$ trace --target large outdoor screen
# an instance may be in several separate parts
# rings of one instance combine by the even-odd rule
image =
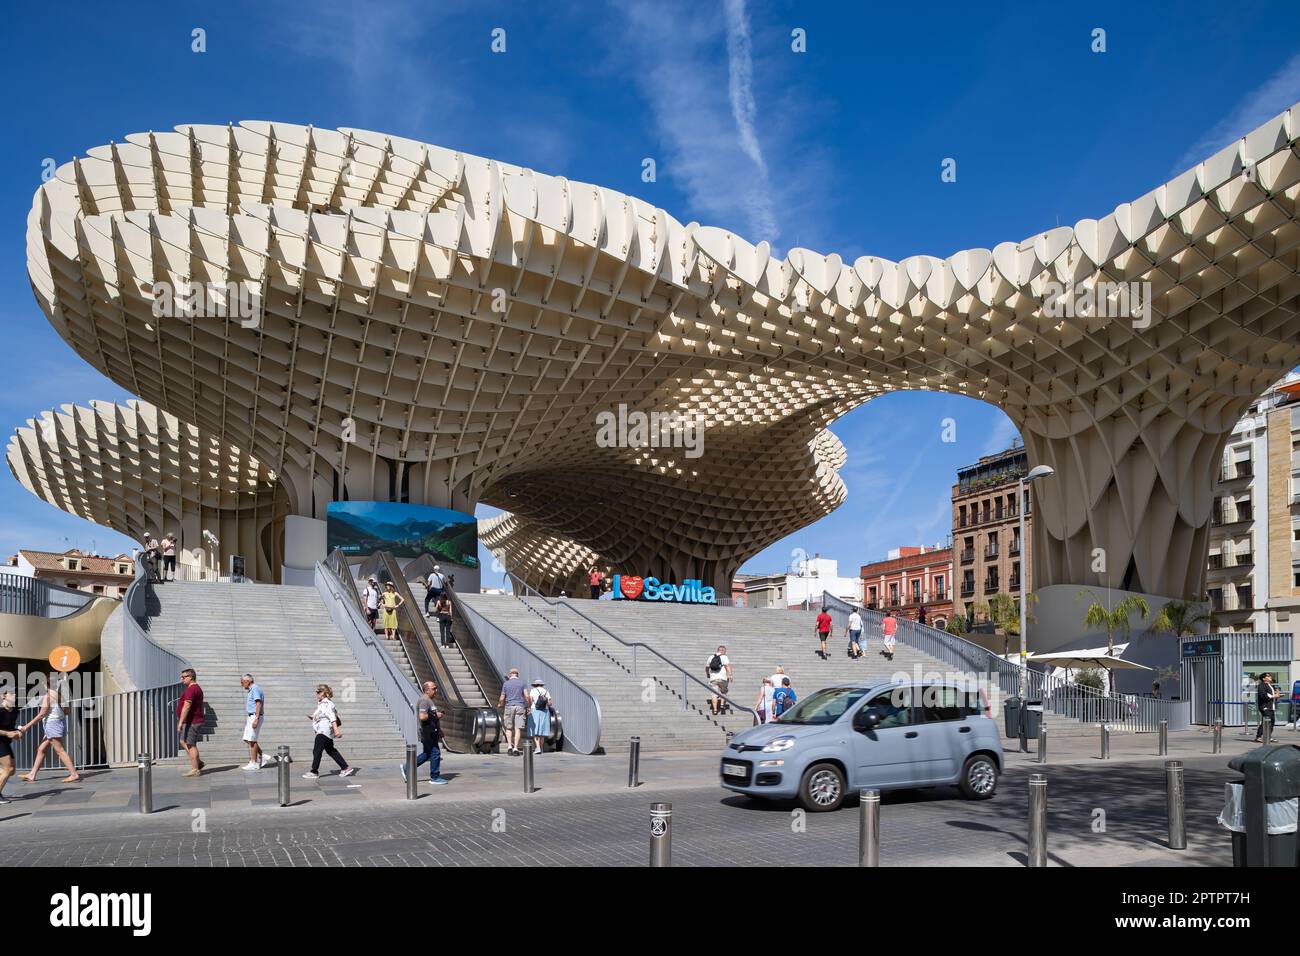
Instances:
[[[423,505],[389,502],[336,501],[329,504],[327,514],[327,541],[329,550],[339,549],[349,556],[363,557],[379,550],[391,551],[396,558],[416,558],[427,554],[441,564],[477,570],[477,523],[474,516],[453,510]]]

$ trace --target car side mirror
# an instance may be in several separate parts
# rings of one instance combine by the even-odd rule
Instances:
[[[865,709],[855,714],[853,721],[853,726],[855,730],[865,732],[874,730],[880,722],[879,716],[869,709]]]

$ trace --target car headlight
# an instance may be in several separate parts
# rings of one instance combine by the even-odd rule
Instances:
[[[762,748],[762,752],[769,753],[773,753],[782,752],[791,749],[795,744],[795,738],[790,736],[782,736],[774,739]]]

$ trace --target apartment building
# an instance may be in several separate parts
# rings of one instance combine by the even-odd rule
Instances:
[[[885,560],[862,565],[860,573],[863,602],[865,606],[880,609],[893,608],[898,616],[916,620],[921,608],[925,607],[927,623],[943,628],[951,618],[953,611],[952,581],[953,567],[952,546],[936,545],[932,547],[901,547],[890,550]]]
[[[31,577],[56,585],[81,590],[108,597],[119,597],[125,594],[134,577],[134,563],[131,555],[121,554],[114,557],[86,554],[75,548],[62,553],[22,549],[8,558],[4,570],[8,573]]]
[[[952,488],[952,532],[953,564],[957,585],[954,597],[954,613],[962,615],[970,624],[974,605],[987,604],[994,595],[1001,593],[1019,597],[1022,584],[1027,592],[1032,584],[1027,542],[1032,538],[1032,518],[1030,514],[1030,493],[1027,485],[1023,503],[1017,501],[1019,479],[1029,471],[1024,446],[1014,446],[1002,452],[980,458],[976,463],[958,470],[958,481]],[[1019,523],[1021,507],[1025,512],[1025,541],[1021,541]]]
[[[1253,404],[1236,425],[1225,447],[1212,510],[1205,593],[1219,630],[1300,633],[1300,375],[1291,374]]]

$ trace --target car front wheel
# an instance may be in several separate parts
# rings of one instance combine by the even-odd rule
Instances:
[[[804,808],[811,812],[824,812],[836,810],[841,806],[845,798],[846,786],[844,775],[834,764],[821,763],[813,766],[805,772],[800,789],[800,801]]]
[[[969,799],[984,800],[993,797],[996,791],[998,776],[997,767],[991,757],[983,754],[970,756],[964,764],[959,785],[964,796]]]

